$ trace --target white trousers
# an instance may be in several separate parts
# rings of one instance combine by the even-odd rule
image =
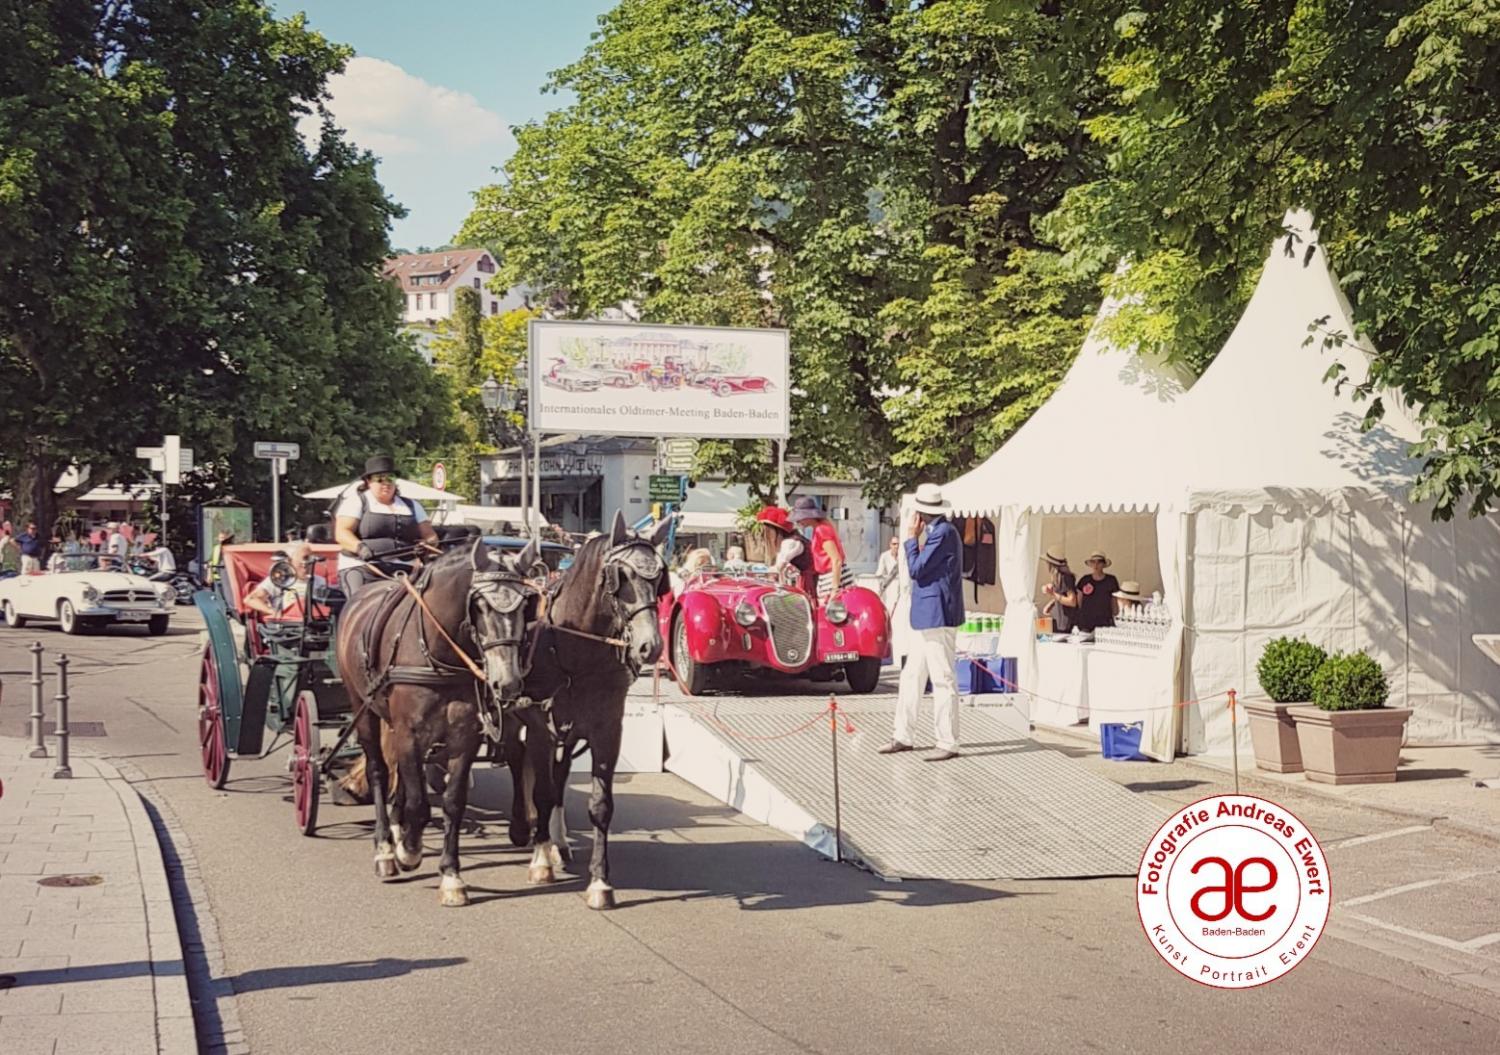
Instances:
[[[36,557],[22,555],[20,562],[20,570],[22,574],[35,574],[40,573],[41,569],[40,559]]]
[[[919,702],[929,677],[933,688],[935,746],[941,750],[958,750],[958,693],[955,667],[957,628],[911,629],[907,638],[908,649],[900,680],[894,735],[895,740],[914,746]]]

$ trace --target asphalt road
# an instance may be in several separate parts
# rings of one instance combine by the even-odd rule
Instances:
[[[103,722],[105,737],[86,742],[146,775],[142,789],[177,831],[176,846],[202,881],[185,918],[223,946],[214,981],[234,999],[202,1010],[210,1030],[225,1026],[232,1050],[283,1052],[404,1049],[472,1051],[529,1046],[602,1052],[755,1052],[1186,1051],[1475,1052],[1500,1050],[1500,955],[1500,900],[1495,893],[1500,847],[1314,797],[1282,798],[1318,835],[1329,854],[1335,894],[1334,926],[1306,963],[1272,985],[1238,994],[1208,989],[1177,976],[1158,960],[1139,927],[1130,879],[1017,883],[887,882],[830,862],[664,775],[621,780],[612,856],[620,906],[607,914],[587,910],[578,879],[539,889],[526,886],[527,854],[508,847],[502,817],[509,790],[498,771],[480,771],[474,813],[484,829],[462,843],[475,904],[463,910],[439,908],[434,857],[413,874],[383,885],[372,875],[368,808],[324,808],[319,838],[295,831],[282,752],[258,764],[237,761],[227,790],[213,793],[199,777],[195,706],[199,650],[195,618],[180,609],[177,628],[161,639],[137,632],[69,638],[49,628],[0,631],[0,670],[6,683],[0,733],[23,735],[27,646],[34,639],[73,656],[73,720]],[[1221,790],[1212,777],[1185,766],[1116,766],[1079,759],[1172,806]],[[580,797],[570,803],[575,831],[585,826]]]

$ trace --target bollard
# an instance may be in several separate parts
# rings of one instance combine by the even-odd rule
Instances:
[[[31,735],[31,746],[27,757],[46,758],[49,754],[45,744],[43,723],[44,717],[42,698],[43,677],[42,672],[42,659],[43,647],[39,641],[34,641],[28,650],[32,655],[30,729]]]
[[[835,862],[842,862],[841,805],[839,774],[839,759],[838,742],[839,738],[838,709],[836,697],[830,696],[829,704],[830,722],[832,734],[832,759],[833,793],[835,812]]]
[[[58,741],[58,763],[53,773],[53,778],[70,778],[72,774],[69,763],[68,694],[67,671],[69,661],[66,654],[60,654],[57,660],[58,672],[58,692],[55,698],[57,705],[57,717],[55,735]]]

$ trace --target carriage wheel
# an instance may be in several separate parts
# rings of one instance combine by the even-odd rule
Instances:
[[[311,692],[303,691],[298,697],[295,710],[291,768],[296,819],[299,830],[307,837],[315,834],[321,784],[320,769],[320,739],[317,725],[316,702]]]
[[[199,695],[199,733],[203,772],[206,781],[214,790],[222,789],[227,781],[230,768],[217,667],[211,645],[205,648],[200,676]]]

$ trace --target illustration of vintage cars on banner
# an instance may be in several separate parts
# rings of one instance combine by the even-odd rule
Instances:
[[[772,672],[814,680],[845,680],[853,693],[870,693],[878,684],[882,660],[890,654],[890,627],[880,596],[863,587],[849,587],[821,607],[798,585],[795,569],[784,578],[760,570],[740,574],[710,573],[690,578],[679,595],[672,596],[660,608],[661,629],[673,671],[685,691],[695,695],[738,674]]]

